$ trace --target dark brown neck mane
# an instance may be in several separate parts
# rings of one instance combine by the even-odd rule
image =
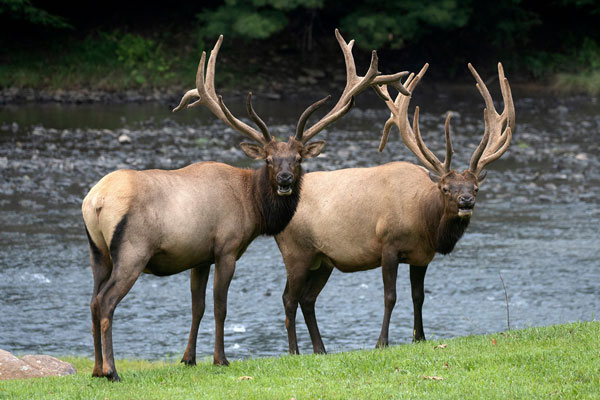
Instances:
[[[457,242],[461,238],[469,224],[471,218],[461,218],[457,216],[448,216],[445,209],[443,196],[438,190],[430,199],[424,207],[425,217],[428,233],[435,251],[444,255],[452,252]]]
[[[292,189],[292,194],[288,196],[279,196],[276,190],[272,186],[269,177],[267,167],[264,166],[254,171],[253,186],[253,190],[256,208],[261,219],[259,233],[269,235],[275,235],[283,231],[291,220],[296,210],[299,201],[302,181],[302,174],[297,180]]]

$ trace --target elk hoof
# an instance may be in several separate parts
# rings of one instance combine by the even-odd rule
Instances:
[[[102,373],[101,368],[96,368],[96,366],[93,370],[92,375],[92,377],[103,377],[104,375]]]
[[[114,382],[120,382],[121,380],[119,376],[116,371],[110,368],[108,368],[104,371],[103,372],[103,376],[105,376],[109,381]]]
[[[227,359],[225,358],[221,358],[223,359],[215,359],[213,363],[214,365],[219,366],[229,366],[229,363]]]
[[[184,357],[183,359],[182,357],[181,363],[183,363],[187,366],[194,366],[196,365],[196,361],[195,358],[188,358]]]
[[[389,342],[386,340],[378,340],[376,344],[376,347],[377,349],[389,347]]]

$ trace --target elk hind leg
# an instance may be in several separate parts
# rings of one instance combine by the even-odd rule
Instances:
[[[428,266],[418,266],[410,265],[410,271],[411,291],[413,303],[414,315],[413,342],[422,341],[426,340],[423,328],[422,315],[422,308],[424,301],[424,280]]]
[[[116,369],[114,359],[112,336],[112,327],[113,315],[116,307],[119,303],[131,289],[137,279],[145,268],[150,257],[147,252],[136,249],[128,240],[119,252],[118,257],[113,254],[113,268],[110,277],[98,295],[97,300],[100,305],[100,322],[103,352],[103,360],[102,375],[113,381],[121,381]]]
[[[300,304],[305,321],[310,335],[314,353],[319,354],[325,354],[326,352],[318,327],[315,312],[315,305],[317,297],[327,282],[331,274],[333,269],[329,266],[322,263],[318,270],[310,271],[306,287],[300,299]]]
[[[201,266],[191,269],[191,279],[190,284],[192,300],[192,323],[188,343],[181,362],[189,366],[196,365],[196,348],[198,329],[205,310],[205,298],[206,288],[210,270],[210,265],[206,266]]]
[[[111,273],[112,267],[109,257],[103,254],[91,238],[86,226],[85,228],[89,244],[91,268],[93,273],[93,293],[90,303],[90,307],[92,322],[92,331],[94,346],[94,351],[95,359],[92,377],[101,377],[103,362],[100,323],[100,305],[97,296],[104,286]]]
[[[290,354],[299,354],[299,350],[297,342],[296,326],[295,322],[298,305],[303,293],[306,288],[307,280],[310,268],[310,262],[305,262],[302,260],[296,260],[284,259],[286,264],[287,276],[286,286],[282,298],[284,306],[286,317],[285,323],[288,337],[289,350]]]

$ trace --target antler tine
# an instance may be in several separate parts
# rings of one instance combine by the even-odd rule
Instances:
[[[502,95],[504,103],[504,107],[502,114],[498,114],[494,106],[489,91],[481,78],[473,66],[469,62],[468,66],[477,82],[476,86],[484,99],[486,106],[484,113],[485,128],[483,138],[472,156],[469,168],[475,175],[478,175],[486,165],[498,159],[509,147],[515,127],[515,110],[510,87],[508,80],[504,75],[502,64],[498,62],[498,72]]]
[[[375,85],[390,84],[394,87],[401,93],[406,96],[410,96],[410,92],[406,88],[405,86],[401,84],[400,80],[406,76],[409,75],[409,71],[403,71],[395,74],[389,75],[381,75],[377,76],[373,79],[372,86]]]
[[[445,171],[450,171],[451,163],[453,152],[453,148],[451,140],[450,125],[450,121],[453,114],[449,112],[446,119],[445,124],[445,131],[446,153],[446,157],[443,166]]]
[[[301,142],[305,143],[328,125],[332,123],[350,110],[352,99],[364,90],[369,86],[386,83],[395,84],[407,74],[403,72],[391,75],[378,76],[378,59],[376,51],[372,52],[371,60],[369,68],[366,74],[363,77],[357,76],[354,58],[352,54],[353,40],[347,43],[340,33],[336,28],[335,35],[343,54],[346,67],[346,84],[343,92],[334,107],[319,121],[304,132]],[[385,99],[387,97],[378,88],[373,87],[379,96]]]
[[[223,39],[223,35],[221,35],[211,52],[205,74],[205,68],[206,52],[202,53],[196,77],[196,88],[186,92],[182,98],[179,105],[173,109],[173,113],[182,109],[186,106],[189,108],[199,105],[204,105],[217,117],[226,124],[251,139],[261,144],[265,144],[266,135],[260,133],[255,129],[234,117],[225,106],[223,102],[218,99],[215,90],[214,82],[216,61]],[[189,104],[191,100],[196,97],[200,98],[193,103]]]
[[[305,110],[302,114],[297,124],[295,139],[299,141],[302,141],[303,134],[305,125],[308,119],[312,114],[314,112],[319,108],[332,97],[329,94],[328,96],[314,103]]]
[[[442,175],[449,170],[445,170],[443,164],[439,160],[426,146],[422,138],[419,127],[419,109],[418,105],[415,109],[413,121],[413,127],[414,135],[416,139],[419,150],[424,159],[425,159],[437,174]]]
[[[398,127],[402,139],[405,144],[415,155],[427,169],[437,174],[442,175],[447,172],[451,161],[452,149],[450,138],[449,123],[449,119],[446,120],[446,159],[444,164],[441,163],[434,153],[429,150],[423,141],[420,131],[419,124],[419,107],[416,107],[413,122],[413,129],[411,129],[408,117],[408,108],[411,97],[398,93],[395,101],[389,100],[386,103],[392,114],[385,125],[379,149],[382,151],[388,139],[391,128],[394,124]],[[404,85],[411,93],[422,78],[428,68],[429,64],[425,64],[419,73],[415,76],[410,74]],[[387,94],[387,87],[382,90]]]
[[[248,126],[233,116],[233,115],[226,106],[223,101],[221,96],[219,95],[217,99],[221,111],[225,117],[228,124],[234,129],[240,132],[245,134],[250,138],[258,142],[259,143],[263,144],[267,143],[263,137],[256,132],[256,136],[251,136],[245,132],[243,125]]]
[[[381,153],[387,143],[391,129],[395,125],[399,127],[403,125],[403,120],[399,119],[399,115],[400,111],[403,107],[403,103],[411,98],[400,93],[399,92],[394,102],[389,96],[387,85],[383,85],[379,88],[383,94],[387,96],[386,105],[391,112],[390,118],[386,121],[380,143],[379,150]],[[425,73],[429,65],[426,63],[418,74],[410,73],[410,74],[404,83],[403,87],[408,87],[409,91],[412,91],[416,86],[421,78]],[[405,137],[402,137],[405,142],[410,142],[413,147],[416,148],[416,143],[414,143],[412,132]],[[407,125],[409,131],[411,126]],[[408,108],[408,102],[405,107]],[[401,129],[401,136],[403,135]],[[412,150],[411,146],[408,147],[413,151]]]
[[[271,142],[272,138],[264,121],[257,115],[252,106],[251,100],[252,96],[252,92],[249,92],[247,98],[247,112],[250,117],[260,129],[266,142]]]

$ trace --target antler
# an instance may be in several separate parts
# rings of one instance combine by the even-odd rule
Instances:
[[[376,51],[373,51],[370,66],[364,77],[357,76],[354,59],[352,53],[352,48],[354,44],[354,39],[347,43],[336,28],[335,35],[344,55],[346,67],[347,82],[344,90],[335,106],[320,120],[304,132],[303,131],[304,126],[309,116],[329,98],[320,100],[309,107],[302,115],[299,121],[295,138],[303,143],[307,142],[318,133],[327,126],[343,116],[350,110],[353,105],[353,98],[365,89],[371,85],[384,100],[388,98],[380,91],[379,85],[384,84],[392,84],[402,92],[408,95],[409,91],[400,84],[400,79],[409,74],[406,72],[401,72],[391,75],[379,75],[378,68],[378,59]]]
[[[509,147],[515,127],[515,110],[510,87],[508,80],[504,75],[502,64],[498,62],[498,72],[502,95],[504,103],[504,107],[502,114],[498,114],[495,108],[490,94],[485,84],[473,66],[469,62],[468,66],[471,72],[477,81],[476,85],[484,100],[486,107],[484,111],[485,129],[483,137],[472,157],[470,163],[469,170],[478,176],[486,165],[498,159]]]
[[[243,134],[249,138],[261,144],[265,144],[271,141],[271,137],[264,123],[255,113],[251,105],[251,99],[252,93],[250,92],[247,99],[247,108],[250,118],[258,125],[263,134],[233,116],[223,102],[221,96],[217,96],[214,85],[215,68],[217,56],[224,36],[221,34],[211,53],[208,62],[206,77],[204,72],[206,56],[206,52],[202,52],[201,59],[198,68],[196,79],[196,88],[186,92],[182,98],[179,105],[173,109],[173,113],[186,107],[190,108],[200,105],[205,105],[210,111],[227,125]],[[200,98],[189,105],[190,101],[198,96]]]
[[[451,142],[450,127],[450,121],[452,114],[448,114],[445,125],[446,153],[446,157],[444,163],[440,162],[438,158],[427,148],[422,138],[419,127],[419,106],[416,107],[413,122],[413,129],[411,129],[408,118],[408,108],[411,97],[399,93],[393,102],[390,98],[385,102],[391,112],[391,117],[386,121],[378,151],[382,151],[388,140],[391,129],[394,125],[398,127],[402,139],[405,144],[417,157],[427,169],[441,176],[450,171],[450,167],[453,150]],[[410,92],[412,92],[427,70],[430,65],[426,63],[417,75],[411,74],[404,84]],[[383,85],[380,89],[384,95],[389,97],[387,86]]]

